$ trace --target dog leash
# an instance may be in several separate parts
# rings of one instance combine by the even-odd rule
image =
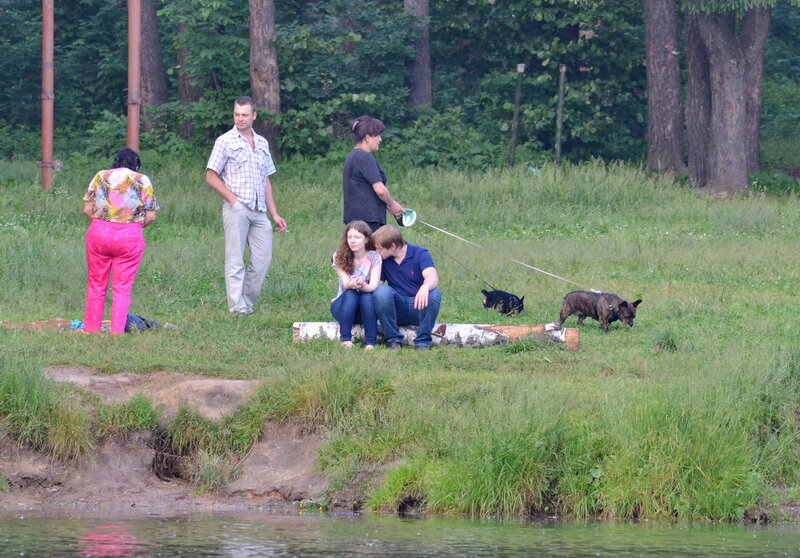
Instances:
[[[502,256],[507,260],[530,269],[592,292],[599,293],[600,291],[575,282],[534,266],[506,256]],[[486,250],[486,248],[478,244],[446,230],[421,220],[419,220],[420,223],[434,230],[450,236],[479,249]],[[398,224],[403,227],[410,226],[417,222],[416,212],[406,207],[406,211],[401,217],[397,218]]]

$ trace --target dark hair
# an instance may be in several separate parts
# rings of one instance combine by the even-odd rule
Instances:
[[[234,102],[234,106],[239,105],[237,106],[241,106],[250,105],[253,112],[255,112],[257,107],[255,102],[253,98],[249,96],[239,96]]]
[[[353,143],[356,144],[360,143],[367,135],[374,136],[381,135],[385,130],[385,125],[378,119],[365,115],[355,120],[351,125],[351,129],[353,133]]]
[[[118,152],[114,160],[112,168],[127,168],[134,171],[138,171],[141,165],[141,161],[138,153],[130,148],[126,147]]]

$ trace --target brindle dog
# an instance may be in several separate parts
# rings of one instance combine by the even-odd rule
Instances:
[[[631,302],[626,301],[614,294],[606,293],[598,293],[578,290],[568,293],[564,298],[558,322],[559,327],[570,315],[577,314],[577,325],[583,325],[585,317],[590,317],[600,322],[601,329],[607,333],[609,324],[618,320],[629,327],[633,327],[638,305],[642,302],[641,299]]]

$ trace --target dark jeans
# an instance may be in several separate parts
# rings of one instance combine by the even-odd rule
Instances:
[[[331,313],[340,325],[340,341],[351,341],[353,324],[363,324],[365,335],[365,345],[377,345],[377,320],[372,293],[362,293],[348,288],[331,304]]]
[[[382,326],[385,343],[396,342],[403,344],[403,336],[398,326],[405,325],[415,325],[419,327],[413,344],[420,346],[430,346],[432,342],[432,330],[438,316],[441,303],[441,293],[438,288],[431,290],[429,294],[429,303],[425,309],[419,310],[414,309],[414,297],[408,297],[401,295],[387,285],[381,285],[373,293],[375,310]]]

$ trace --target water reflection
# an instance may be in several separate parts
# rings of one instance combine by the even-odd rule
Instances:
[[[80,556],[127,557],[139,556],[141,551],[146,545],[131,533],[129,525],[95,525],[81,540],[81,549]]]
[[[90,518],[0,518],[0,556],[12,556],[237,557],[279,557],[324,556],[339,558],[394,556],[499,558],[523,556],[562,557],[670,556],[747,557],[800,556],[800,525],[785,525],[762,528],[725,525],[664,524],[648,522],[633,524],[543,522],[539,523],[476,521],[457,519],[404,519],[375,515],[324,515],[281,516],[265,513],[201,515],[146,519],[99,520]]]

